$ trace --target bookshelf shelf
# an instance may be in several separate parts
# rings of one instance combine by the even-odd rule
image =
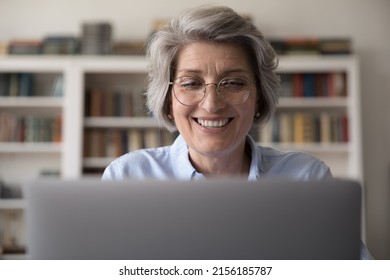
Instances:
[[[296,73],[297,71],[302,72],[309,72],[320,73],[330,71],[343,71],[347,68],[351,67],[351,69],[355,67],[356,59],[357,58],[353,55],[295,55],[280,55],[279,58],[278,72],[283,73]]]
[[[4,143],[0,143],[0,153],[21,153],[19,154],[26,153],[61,153],[62,151],[62,144],[60,143],[50,143],[52,142],[44,143],[6,143],[2,142]]]
[[[0,199],[0,210],[22,210],[26,208],[26,201],[22,199]]]
[[[87,168],[105,168],[111,162],[116,158],[113,157],[91,157],[87,158],[84,158],[83,166]]]
[[[264,143],[265,146],[270,145],[278,149],[289,150],[300,150],[308,153],[323,154],[333,154],[331,153],[339,154],[341,153],[346,155],[350,152],[350,148],[348,144],[346,143],[290,143],[280,143],[274,144]]]
[[[0,107],[15,108],[62,108],[63,106],[63,99],[60,97],[41,97],[35,96],[33,97],[0,97]]]
[[[349,101],[347,97],[312,97],[314,98],[296,97],[291,98],[285,97],[280,97],[278,107],[280,109],[293,108],[291,109],[302,108],[308,108],[315,109],[322,108],[326,109],[343,108],[347,108]]]
[[[160,127],[154,119],[149,117],[88,117],[84,119],[84,126],[90,128],[156,128]]]

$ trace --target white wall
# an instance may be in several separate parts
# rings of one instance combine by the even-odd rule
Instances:
[[[390,259],[390,163],[389,135],[390,131],[389,117],[390,107],[390,38],[389,34],[390,20],[390,1],[385,0],[235,0],[220,0],[219,3],[230,5],[238,11],[252,16],[255,24],[268,36],[348,36],[352,38],[355,52],[361,57],[361,79],[364,161],[366,187],[367,223],[367,245],[376,258]],[[136,1],[126,0],[28,0],[0,0],[0,43],[16,38],[41,38],[47,35],[60,33],[76,35],[80,34],[82,22],[92,20],[108,20],[112,22],[116,39],[128,39],[143,40],[151,30],[153,19],[169,17],[186,7],[217,1],[149,0]]]

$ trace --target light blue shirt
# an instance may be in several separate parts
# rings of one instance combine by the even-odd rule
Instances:
[[[105,170],[102,179],[105,180],[121,180],[126,178],[145,179],[149,178],[156,179],[171,179],[194,180],[205,179],[204,175],[197,172],[191,163],[188,156],[188,148],[183,138],[179,135],[172,145],[163,147],[147,149],[143,149],[128,153],[113,161]],[[247,142],[251,151],[251,162],[248,180],[253,181],[268,177],[274,177],[299,180],[316,180],[328,178],[333,178],[330,170],[322,161],[308,154],[294,151],[282,151],[267,147],[258,146],[251,137],[247,135]]]
[[[132,178],[135,179],[157,179],[161,180],[170,179],[197,180],[205,179],[204,175],[196,171],[189,159],[188,154],[188,147],[183,138],[179,135],[172,145],[158,148],[143,149],[128,153],[114,160],[105,170],[101,180],[120,180]],[[251,162],[248,180],[255,181],[264,178],[270,178],[274,177],[297,180],[320,180],[333,177],[328,166],[323,162],[317,158],[309,154],[295,151],[281,151],[273,148],[257,145],[251,137],[248,135],[246,140],[251,150]],[[363,243],[361,245],[361,259],[372,259],[371,255]]]

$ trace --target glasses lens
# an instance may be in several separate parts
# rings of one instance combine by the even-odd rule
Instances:
[[[244,78],[234,77],[229,77],[221,80],[219,84],[220,96],[225,102],[231,105],[239,105],[245,102],[249,96],[250,90],[251,81]]]
[[[185,105],[194,105],[198,103],[203,99],[204,93],[204,85],[203,81],[198,78],[190,77],[178,77],[174,82],[173,91],[177,100],[181,103]]]

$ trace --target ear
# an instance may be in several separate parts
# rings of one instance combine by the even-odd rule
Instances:
[[[169,96],[167,102],[167,107],[168,107],[167,109],[168,115],[167,115],[170,120],[174,121],[174,117],[172,116],[174,116],[172,106],[173,108],[172,103],[172,98],[173,97]]]

